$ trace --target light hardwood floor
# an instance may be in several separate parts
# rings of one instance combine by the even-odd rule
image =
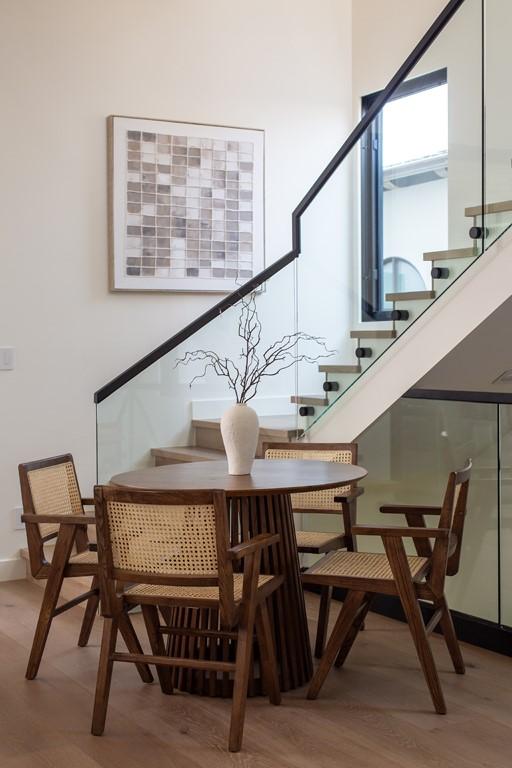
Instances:
[[[465,677],[454,675],[442,639],[432,638],[449,710],[447,716],[434,715],[406,626],[371,614],[343,670],[332,671],[317,701],[305,701],[305,689],[284,695],[281,707],[272,707],[261,697],[248,702],[243,752],[233,755],[226,751],[230,702],[186,695],[163,696],[156,684],[145,686],[130,665],[116,665],[105,735],[100,738],[89,735],[101,621],[96,622],[90,645],[83,649],[76,647],[81,617],[80,607],[56,619],[37,680],[29,682],[23,678],[41,594],[40,586],[21,581],[0,584],[0,767],[7,768],[213,768],[232,766],[243,768],[432,768],[509,768],[512,762],[512,660],[468,646],[462,648],[469,668]],[[315,627],[317,597],[307,596],[312,632]]]

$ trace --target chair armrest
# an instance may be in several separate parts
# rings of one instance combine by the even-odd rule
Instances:
[[[83,506],[93,506],[95,505],[95,501],[94,498],[90,497],[85,497],[81,499],[81,501]]]
[[[380,507],[380,512],[384,514],[407,514],[409,513],[431,515],[440,515],[442,510],[440,507],[401,505],[388,505]]]
[[[430,539],[432,538],[441,539],[449,537],[449,529],[414,527],[388,526],[386,527],[374,526],[357,525],[352,528],[353,535],[377,535],[383,537],[405,537]]]
[[[356,499],[364,493],[364,488],[360,487],[355,487],[347,494],[343,496],[336,496],[334,499],[335,502],[340,503],[348,502],[352,501]]]
[[[33,523],[65,524],[70,525],[95,525],[96,522],[95,517],[84,515],[56,515],[34,514],[23,514],[21,517],[22,522]]]
[[[246,541],[232,547],[228,549],[228,558],[232,560],[239,560],[264,548],[276,543],[280,540],[280,535],[276,534],[264,533],[265,534],[260,534]]]

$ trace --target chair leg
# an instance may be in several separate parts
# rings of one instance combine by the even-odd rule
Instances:
[[[166,606],[159,606],[159,610],[161,614],[164,621],[168,627],[172,626],[173,620],[173,613],[175,609],[170,608]]]
[[[363,629],[365,619],[370,607],[373,596],[372,594],[366,594],[366,602],[361,607],[358,614],[356,616],[351,628],[344,641],[339,651],[335,661],[335,666],[338,668],[342,667],[348,655],[359,632]]]
[[[267,603],[264,600],[259,607],[256,616],[256,631],[258,642],[260,657],[261,672],[266,691],[272,704],[277,705],[281,704],[281,695],[275,650]]]
[[[167,627],[173,627],[176,608],[170,608],[166,606],[159,606],[159,610],[164,622]],[[173,638],[172,634],[167,634],[167,641],[164,641],[166,655],[171,655],[171,647]],[[176,674],[177,670],[171,670],[171,680],[173,680]]]
[[[26,673],[26,679],[33,680],[37,675],[61,589],[64,577],[64,573],[73,546],[75,533],[73,526],[61,526],[55,547],[51,570],[47,581],[41,606]]]
[[[142,655],[143,651],[128,614],[124,613],[121,613],[118,618],[118,629],[121,634],[129,652]],[[148,683],[152,683],[154,679],[148,664],[138,663],[137,662],[136,667],[143,682]]]
[[[343,516],[346,545],[348,551],[357,551],[357,542],[352,532],[352,528],[356,525],[357,519],[357,502],[354,498],[354,500],[342,503],[342,512]]]
[[[93,595],[88,599],[78,641],[78,645],[81,647],[85,647],[89,640],[99,604],[99,591],[97,594]],[[98,577],[94,575],[91,585],[91,590],[98,589]]]
[[[240,622],[238,632],[236,658],[236,664],[232,702],[231,720],[229,738],[229,751],[234,752],[240,751],[242,743],[248,685],[251,661],[255,613],[255,606],[251,604]]]
[[[446,706],[438,674],[426,631],[421,611],[412,580],[403,542],[400,538],[385,536],[384,541],[385,548],[393,574],[403,609],[411,632],[418,656],[430,693],[437,714],[446,714]]]
[[[436,607],[440,607],[443,611],[440,623],[444,638],[456,673],[461,675],[465,673],[465,664],[457,637],[448,605],[444,595]]]
[[[334,662],[337,655],[352,627],[355,618],[359,609],[365,600],[366,594],[365,592],[351,590],[347,594],[341,610],[329,639],[325,650],[307,693],[307,699],[316,699],[325,680]]]
[[[34,679],[37,675],[53,618],[53,612],[56,606],[60,592],[62,580],[58,584],[47,582],[34,636],[28,664],[26,671],[26,678],[30,680]]]
[[[166,651],[165,643],[159,629],[160,625],[156,606],[150,605],[142,605],[142,612],[150,644],[153,654],[160,656],[166,656]],[[162,692],[166,694],[173,694],[172,673],[171,668],[157,665],[156,669]]]
[[[113,666],[112,655],[115,651],[118,627],[116,620],[112,618],[105,618],[104,621],[96,688],[92,722],[91,733],[96,736],[101,736],[104,730],[108,704],[111,682]]]
[[[321,658],[324,650],[327,633],[331,600],[332,596],[332,586],[321,587],[321,594],[315,645],[314,654],[317,659]]]

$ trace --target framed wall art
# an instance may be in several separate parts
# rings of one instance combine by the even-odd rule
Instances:
[[[257,130],[118,116],[110,116],[108,122],[110,222],[110,284],[112,290],[230,292],[264,268],[264,131]]]

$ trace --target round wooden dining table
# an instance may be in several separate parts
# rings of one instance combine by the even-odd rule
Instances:
[[[240,476],[229,475],[226,461],[206,461],[169,465],[132,471],[113,476],[111,485],[128,489],[170,491],[225,490],[230,520],[231,541],[233,545],[262,533],[279,533],[280,541],[262,553],[261,573],[282,574],[285,582],[271,597],[270,610],[280,674],[281,689],[285,691],[302,686],[310,680],[313,668],[304,599],[301,582],[292,506],[290,494],[346,486],[366,476],[367,470],[357,465],[308,460],[255,460],[251,474]],[[182,657],[229,659],[234,650],[227,640],[220,645],[189,637],[182,630],[172,640],[171,654]],[[230,696],[231,685],[227,675],[216,676],[183,668],[180,672],[176,687],[185,691],[215,696]],[[218,612],[208,609],[181,609],[175,609],[173,625],[182,629],[218,629]],[[261,692],[258,665],[254,664],[248,692],[253,695]]]

